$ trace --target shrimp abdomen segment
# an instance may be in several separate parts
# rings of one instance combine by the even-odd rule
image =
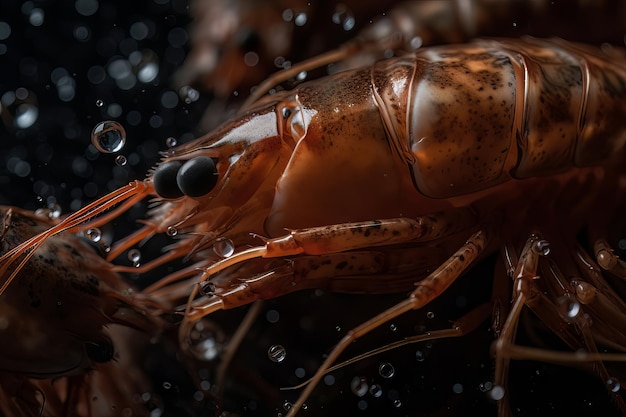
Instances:
[[[480,41],[467,45],[432,48],[417,52],[415,56],[416,68],[409,99],[407,139],[414,158],[411,165],[416,185],[421,193],[433,198],[447,198],[482,190],[514,178],[525,178],[556,174],[575,167],[603,164],[618,150],[624,148],[626,105],[626,72],[606,58],[563,42],[527,39],[502,41]]]

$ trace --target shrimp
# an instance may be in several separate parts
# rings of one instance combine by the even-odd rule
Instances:
[[[126,362],[130,351],[122,349],[123,355],[111,334],[119,334],[124,330],[116,330],[114,325],[128,326],[155,335],[160,329],[159,320],[147,314],[147,305],[142,305],[142,295],[134,296],[132,289],[92,247],[73,233],[63,232],[43,240],[36,251],[19,253],[14,256],[20,263],[2,271],[5,276],[15,275],[16,279],[13,285],[3,286],[0,298],[0,333],[5,342],[0,349],[0,380],[2,384],[0,408],[5,416],[27,415],[31,412],[60,415],[66,396],[73,398],[69,393],[77,387],[81,391],[88,387],[84,394],[88,399],[85,405],[89,415],[108,415],[108,412],[96,412],[98,404],[104,407],[136,407],[131,399],[121,399],[133,391],[115,397],[95,394],[113,390],[106,388],[106,377],[119,372],[119,365],[110,363],[116,358]],[[60,221],[13,207],[0,207],[2,256],[5,260],[23,242],[54,227]],[[50,384],[51,379],[66,378],[69,382],[67,394]],[[123,342],[123,338],[115,337],[117,341]],[[93,382],[76,385],[87,380]]]
[[[218,310],[231,309],[305,289],[377,294],[410,292],[408,297],[347,332],[322,363],[288,413],[295,415],[350,344],[387,322],[431,304],[479,261],[494,253],[500,253],[492,299],[459,319],[450,331],[435,332],[419,340],[464,336],[492,316],[496,368],[492,393],[501,415],[508,415],[507,378],[512,358],[589,364],[602,381],[614,381],[609,364],[626,360],[626,307],[623,297],[626,265],[612,253],[612,224],[623,225],[626,185],[623,161],[626,151],[626,58],[566,41],[527,38],[522,40],[496,40],[421,49],[410,54],[301,84],[297,88],[264,97],[211,133],[168,151],[146,180],[133,182],[69,217],[0,259],[5,276],[4,293],[20,283],[21,256],[32,246],[41,245],[67,230],[85,230],[107,223],[147,197],[157,199],[142,228],[118,242],[106,257],[109,261],[146,239],[165,232],[178,240],[161,256],[137,268],[114,266],[114,271],[144,273],[176,259],[190,259],[193,263],[146,288],[144,294],[171,304],[184,299],[179,337],[182,350],[193,354],[195,325]],[[515,338],[522,311],[528,308],[575,354],[516,345]],[[622,414],[626,409],[620,389],[606,388]],[[577,241],[581,231],[589,237],[594,257]]]

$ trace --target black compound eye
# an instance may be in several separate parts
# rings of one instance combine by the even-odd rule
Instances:
[[[218,180],[217,169],[214,161],[209,157],[203,156],[199,156],[185,162],[179,170],[176,176],[176,182],[180,190],[186,195],[190,197],[199,197],[207,194],[214,188]]]
[[[111,342],[104,342],[100,343],[86,343],[85,347],[87,355],[93,362],[100,363],[104,363],[108,362],[112,360],[114,356],[114,348]]]
[[[171,199],[183,196],[183,191],[178,187],[177,180],[177,175],[182,165],[181,161],[169,161],[157,167],[153,175],[152,179],[156,193],[162,197]]]
[[[282,117],[286,119],[291,115],[292,111],[290,108],[286,107],[282,108]]]

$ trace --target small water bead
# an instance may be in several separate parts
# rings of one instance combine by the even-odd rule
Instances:
[[[209,281],[206,281],[199,284],[200,286],[200,293],[204,296],[210,297],[210,296],[214,295],[216,288],[214,283]]]
[[[359,397],[363,397],[368,391],[369,385],[368,387],[367,381],[364,377],[355,376],[351,381],[350,385],[351,389],[351,390],[355,395]]]
[[[284,401],[283,406],[283,407],[285,411],[289,411],[292,407],[294,405],[288,401]]]
[[[419,350],[417,350],[415,354],[417,362],[423,362],[425,358],[424,353],[423,351]]]
[[[504,387],[497,385],[495,385],[488,393],[489,398],[496,401],[501,400],[504,396],[505,392]]]
[[[96,243],[100,241],[102,237],[102,234],[99,228],[89,228],[85,233],[89,240]]]
[[[399,408],[402,406],[402,402],[398,399],[394,400],[393,403],[394,407]]]
[[[613,377],[609,377],[609,378],[606,382],[607,386],[612,392],[616,393],[620,391],[621,387],[621,385],[618,379]]]
[[[427,318],[429,319],[433,319],[435,317],[435,313],[431,311],[428,311],[426,315]]]
[[[127,158],[123,155],[118,155],[115,159],[115,161],[116,165],[121,166],[125,166],[127,163]]]
[[[272,361],[276,363],[279,363],[283,361],[286,357],[286,349],[281,345],[272,345],[268,350],[268,358]]]
[[[203,319],[195,323],[188,336],[189,350],[193,355],[196,358],[203,361],[211,361],[218,357],[222,348],[221,340],[223,339],[223,335],[217,327],[213,323],[208,320]]]
[[[226,238],[217,238],[213,246],[213,250],[215,254],[222,258],[227,258],[233,255],[235,249],[234,244],[230,239]]]
[[[139,267],[141,259],[141,252],[137,249],[132,249],[128,251],[128,260],[132,262],[134,267]]]
[[[570,321],[576,318],[580,314],[581,310],[581,305],[572,295],[560,297],[557,301],[558,308],[562,315],[566,320]]]
[[[58,203],[53,203],[48,206],[48,218],[53,219],[51,220],[57,219],[61,216],[62,212],[61,207]]]
[[[126,132],[122,125],[114,121],[104,121],[97,124],[92,131],[91,138],[92,143],[97,150],[103,153],[114,153],[120,151],[124,146],[126,139]]]
[[[356,23],[355,18],[351,10],[347,8],[344,4],[340,3],[335,7],[335,11],[332,16],[332,20],[334,24],[340,25],[344,31],[349,31],[353,29]]]
[[[166,231],[167,236],[172,237],[176,236],[178,233],[177,229],[175,227],[171,226],[169,226]]]
[[[100,108],[103,107],[104,103],[104,101],[99,99],[95,102],[96,106]]]
[[[166,140],[166,145],[169,149],[170,148],[177,146],[177,139],[173,137],[168,137]]]
[[[546,240],[538,240],[534,245],[534,249],[538,254],[542,256],[548,256],[551,250],[550,247],[550,243]]]
[[[383,392],[382,388],[380,385],[376,384],[372,384],[369,388],[369,394],[375,398],[379,398],[382,396]]]
[[[397,327],[396,325],[392,323],[389,327],[390,331],[394,332],[397,331]]]
[[[395,369],[392,364],[391,364],[387,362],[384,362],[379,365],[379,369],[378,370],[381,377],[388,379],[392,378],[395,374]]]

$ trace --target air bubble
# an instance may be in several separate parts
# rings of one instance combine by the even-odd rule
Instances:
[[[372,384],[369,388],[369,394],[375,398],[380,398],[382,395],[383,391],[381,386],[377,384]]]
[[[574,319],[578,316],[581,311],[581,304],[577,301],[570,295],[561,297],[557,300],[557,304],[562,316],[567,320],[570,321]]]
[[[493,400],[498,401],[502,399],[504,397],[505,391],[503,387],[498,385],[495,385],[488,393],[489,398]]]
[[[61,215],[62,212],[61,207],[58,203],[54,203],[49,205],[48,210],[49,208],[48,217],[53,220],[58,219]]]
[[[292,407],[294,405],[288,401],[284,401],[283,406],[283,407],[285,411],[289,411]]]
[[[167,236],[172,237],[176,236],[178,233],[177,229],[175,227],[171,226],[169,226],[166,231]]]
[[[334,14],[332,16],[332,22],[338,25],[341,25],[344,31],[349,31],[353,29],[355,25],[355,18],[353,14],[345,5],[340,3],[336,6]]]
[[[102,108],[104,105],[104,101],[99,99],[95,101],[95,103],[97,107]]]
[[[162,383],[163,388],[167,390],[171,389],[172,385],[171,383],[166,381],[167,382],[163,382],[163,385]]]
[[[398,399],[394,400],[393,403],[394,407],[399,408],[402,406],[402,402]]]
[[[217,238],[213,246],[213,250],[215,254],[222,258],[227,258],[233,255],[235,249],[234,244],[230,239],[226,238]]]
[[[137,249],[132,249],[128,251],[128,260],[131,261],[134,267],[139,267],[140,265],[141,258],[141,254],[139,250]]]
[[[368,385],[366,379],[362,377],[356,376],[351,380],[350,386],[351,390],[355,395],[359,397],[363,397],[368,391]]]
[[[610,377],[607,381],[606,383],[608,388],[613,392],[616,393],[620,391],[621,387],[621,385],[618,379],[613,377]]]
[[[279,363],[283,361],[286,357],[286,349],[281,345],[272,345],[268,350],[268,358],[272,361],[276,363]]]
[[[92,131],[91,138],[92,143],[96,148],[99,151],[103,153],[114,153],[120,151],[124,146],[126,138],[126,133],[122,125],[114,121],[104,121],[97,124]]]
[[[116,165],[121,166],[125,166],[127,163],[127,158],[123,155],[118,155],[115,159],[115,161]]]
[[[173,137],[168,137],[166,140],[166,146],[169,148],[175,147],[177,144],[177,139]]]
[[[395,374],[395,369],[392,364],[388,363],[389,362],[384,362],[379,365],[379,369],[378,370],[381,377],[388,379],[392,378]]]
[[[534,249],[538,254],[542,256],[546,256],[549,255],[551,248],[550,250],[550,245],[548,241],[546,240],[538,240],[534,245]]]
[[[418,351],[417,350],[415,354],[417,362],[423,362],[425,358],[424,353],[423,351],[419,350]]]
[[[427,318],[429,319],[433,319],[435,317],[435,313],[431,311],[428,311],[426,315]]]
[[[394,332],[397,331],[397,327],[396,325],[392,323],[389,327],[390,331]]]
[[[223,337],[223,336],[213,323],[208,320],[203,319],[195,323],[189,334],[188,340],[189,346],[189,350],[193,355],[196,358],[203,361],[211,361],[218,357],[222,348],[220,341]]]
[[[201,283],[200,284],[200,293],[204,296],[205,296],[209,297],[214,295],[216,288],[214,283],[209,281],[205,281]]]
[[[99,228],[89,228],[85,233],[89,240],[96,243],[100,241],[102,237],[102,234]]]

